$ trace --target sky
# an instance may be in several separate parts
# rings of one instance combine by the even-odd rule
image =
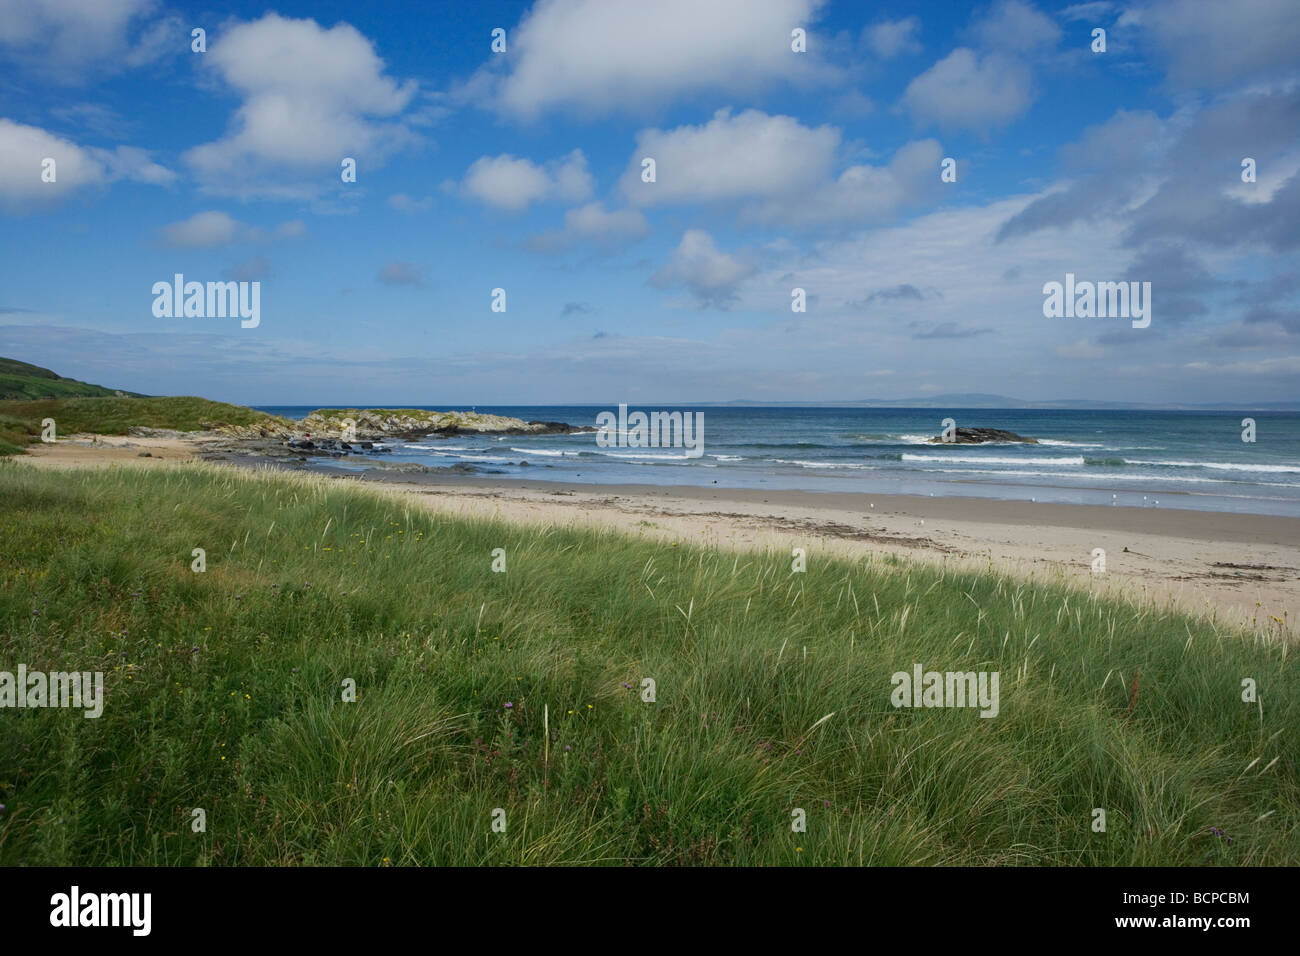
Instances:
[[[986,391],[1023,399],[1242,404],[1300,399],[1300,4],[1294,0],[930,3],[770,0],[539,0],[535,3],[224,3],[220,9],[163,0],[0,0],[0,353],[99,384],[153,394],[190,394],[246,404],[662,404],[713,401],[847,401]],[[1150,283],[1150,319],[1045,316],[1045,285],[1075,281]],[[154,283],[258,282],[260,309],[255,328],[228,316],[155,316]]]

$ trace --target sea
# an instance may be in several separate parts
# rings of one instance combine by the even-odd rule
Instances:
[[[458,471],[491,477],[593,484],[628,484],[972,497],[1300,516],[1300,413],[1275,411],[1180,411],[728,406],[631,406],[629,410],[703,413],[702,455],[694,457],[682,448],[599,447],[593,431],[569,435],[428,437],[387,442],[384,459],[439,467],[459,465]],[[617,412],[617,406],[443,406],[428,410],[462,410],[595,427],[601,411]],[[1037,439],[1037,444],[1003,443],[968,445],[927,443],[942,432],[945,417],[960,426],[998,428]],[[319,406],[260,406],[261,411],[298,419]],[[371,464],[364,456],[332,461],[341,468],[364,468]],[[1244,418],[1255,421],[1255,442],[1243,441]]]

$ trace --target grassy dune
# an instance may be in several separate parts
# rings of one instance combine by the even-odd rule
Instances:
[[[12,399],[18,400],[50,399],[83,396],[138,396],[138,393],[122,391],[63,377],[51,370],[12,359],[0,357],[0,400]]]
[[[42,429],[41,422],[47,417],[55,420],[58,435],[62,437],[80,432],[125,436],[131,426],[174,429],[185,431],[199,430],[211,424],[247,425],[273,417],[250,408],[193,397],[101,397],[50,399],[33,401],[0,401],[0,456],[22,451],[23,446],[39,439]]]
[[[542,530],[435,516],[375,490],[299,476],[269,478],[205,466],[58,474],[0,462],[0,669],[104,670],[108,697],[100,720],[61,710],[0,711],[0,864],[996,864],[1300,864],[1300,715],[1296,657],[1277,641],[1076,592],[887,561],[809,561],[807,573],[792,574],[789,555],[737,555],[576,530]],[[983,720],[974,709],[893,709],[889,675],[919,662],[929,669],[1001,672],[1001,714]],[[1241,702],[1242,677],[1257,681],[1261,704]],[[206,548],[207,572],[191,572],[192,548]],[[207,811],[207,832],[190,831],[193,807]],[[506,549],[507,572],[492,573],[492,549]],[[791,832],[792,809],[806,810],[807,832]],[[655,679],[657,702],[641,701],[641,680]],[[1091,830],[1095,807],[1107,809],[1106,833]],[[491,831],[493,809],[506,810],[506,833]],[[342,703],[341,686],[355,679],[357,702]]]

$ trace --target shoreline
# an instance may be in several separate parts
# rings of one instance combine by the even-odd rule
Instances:
[[[1047,578],[1215,618],[1258,631],[1295,633],[1291,622],[1300,610],[1300,518],[1184,509],[1035,502],[988,498],[632,484],[602,485],[544,479],[341,468],[330,463],[248,457],[209,463],[357,481],[414,499],[437,512],[541,524],[587,524],[641,536],[735,550],[805,548],[810,562],[819,554],[852,558],[884,554],[950,565],[967,571],[996,570],[1033,580]],[[156,466],[203,460],[203,439],[73,436],[54,445],[35,445],[23,459],[38,467]],[[1106,551],[1106,573],[1093,574],[1093,550]]]

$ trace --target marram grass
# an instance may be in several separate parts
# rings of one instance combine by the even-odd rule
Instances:
[[[884,560],[810,560],[805,574],[791,573],[790,556],[727,553],[584,530],[542,529],[434,515],[392,494],[311,477],[256,475],[200,465],[62,473],[0,462],[0,670],[103,670],[108,696],[99,720],[68,710],[0,710],[0,863],[11,865],[625,865],[1252,865],[1300,863],[1300,764],[1296,658],[1283,641],[1056,586]],[[889,676],[917,664],[936,670],[999,671],[1000,714],[986,720],[974,709],[894,709]],[[1259,703],[1241,701],[1245,677],[1257,681]],[[493,548],[505,548],[507,572],[491,572]],[[206,549],[207,571],[191,571],[193,548]],[[192,809],[206,811],[206,832],[192,832]],[[642,679],[655,680],[656,702],[641,700]],[[1106,832],[1093,832],[1093,808],[1106,810]],[[791,832],[794,809],[806,812],[806,832]],[[341,700],[346,679],[356,681],[356,703]],[[495,809],[505,810],[506,832],[492,831]]]

